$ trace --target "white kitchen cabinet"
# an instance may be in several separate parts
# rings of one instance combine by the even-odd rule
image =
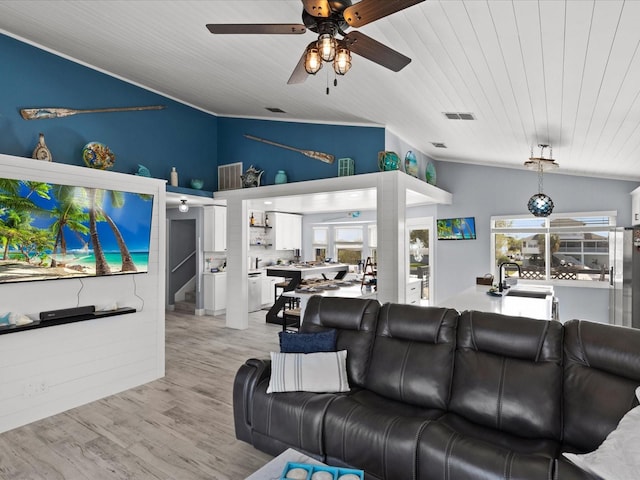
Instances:
[[[631,192],[632,200],[632,220],[631,225],[640,225],[640,186]]]
[[[269,212],[269,217],[271,220],[273,228],[273,243],[275,250],[290,250],[301,249],[302,245],[302,218],[300,215],[277,212]]]
[[[210,274],[205,274],[203,279],[204,295],[204,304],[205,314],[210,315],[217,315],[223,313],[226,309],[227,276],[225,272],[220,273]]]
[[[276,284],[285,280],[283,277],[266,276],[266,273],[263,278],[262,291],[262,305],[272,305],[275,301],[274,295],[275,289]]]
[[[406,298],[406,304],[410,304],[419,305],[421,297],[421,291],[422,279],[412,279],[407,283]]]
[[[217,252],[225,251],[227,247],[226,244],[226,228],[227,214],[226,207],[222,206],[205,206],[204,209],[204,242],[203,240],[204,251]]]

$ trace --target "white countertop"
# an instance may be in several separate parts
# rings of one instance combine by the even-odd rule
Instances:
[[[267,267],[266,268],[268,275],[270,270],[282,272],[299,272],[303,274],[303,276],[310,273],[315,274],[320,274],[324,272],[344,271],[348,270],[348,264],[335,263],[337,264],[325,264],[310,266],[312,265],[275,265]]]
[[[488,295],[489,286],[476,285],[465,290],[458,294],[439,303],[438,306],[453,308],[461,312],[467,310],[472,310],[495,313],[513,316],[520,316],[547,320],[552,319],[552,312],[553,294],[549,295],[544,299],[527,298],[511,296],[496,297]],[[535,285],[519,284],[517,288],[528,290],[537,290],[543,288],[552,290],[552,287],[542,287]]]

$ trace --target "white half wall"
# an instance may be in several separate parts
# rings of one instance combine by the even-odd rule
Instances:
[[[137,309],[135,313],[0,335],[0,433],[142,384],[164,376],[165,352],[164,295],[165,247],[165,181],[111,172],[98,171],[83,167],[44,162],[0,154],[0,178],[11,178],[125,191],[154,195],[152,226],[148,273],[79,279],[66,279],[7,284],[0,284],[0,312],[9,311],[33,315],[42,311],[89,305],[99,308],[115,304],[119,307],[131,307]]]

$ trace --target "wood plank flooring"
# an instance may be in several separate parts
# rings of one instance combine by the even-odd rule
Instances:
[[[264,323],[265,312],[250,313],[250,328],[242,331],[224,328],[224,317],[198,317],[182,312],[166,312],[166,374],[164,378],[8,432],[0,434],[0,480],[111,480],[115,479],[168,480],[241,480],[273,458],[234,438],[232,399],[233,379],[238,368],[250,357],[267,358],[269,351],[277,351],[280,326]]]

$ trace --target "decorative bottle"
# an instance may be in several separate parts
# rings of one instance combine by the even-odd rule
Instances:
[[[269,225],[269,221],[268,214],[265,214],[265,226],[268,227]]]
[[[50,151],[45,143],[44,134],[40,132],[39,137],[39,142],[33,152],[32,158],[40,160],[48,161],[52,161],[52,156]]]
[[[172,169],[170,175],[170,182],[171,186],[177,187],[178,185],[178,172],[177,172],[175,167],[172,167]]]
[[[275,177],[275,184],[282,184],[287,183],[288,179],[286,172],[283,170],[278,170],[278,171]]]
[[[256,225],[255,224],[255,219],[253,213],[251,213],[250,220],[249,219],[250,226]]]

